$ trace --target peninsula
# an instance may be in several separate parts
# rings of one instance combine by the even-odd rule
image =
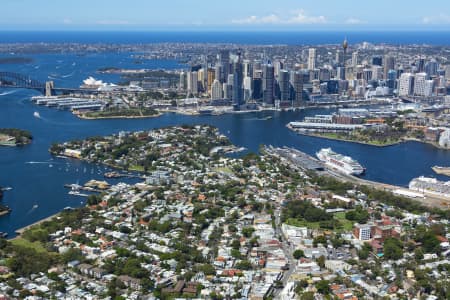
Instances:
[[[0,128],[0,146],[21,146],[29,144],[32,140],[33,138],[30,132],[24,130],[13,128]]]

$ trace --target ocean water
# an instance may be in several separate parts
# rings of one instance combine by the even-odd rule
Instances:
[[[53,43],[71,42],[80,43],[107,43],[111,44],[122,43],[136,44],[145,43],[179,42],[194,43],[226,43],[249,44],[276,44],[299,45],[340,44],[346,36],[350,44],[365,42],[395,44],[419,44],[442,45],[450,45],[450,30],[446,31],[439,31],[278,31],[257,31],[253,32],[243,31],[162,31],[136,31],[132,32],[122,31],[106,31],[102,32],[92,31],[0,31],[0,43],[42,42]]]

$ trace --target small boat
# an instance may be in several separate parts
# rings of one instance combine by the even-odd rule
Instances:
[[[450,167],[443,167],[439,166],[435,166],[431,168],[433,169],[432,170],[436,173],[441,175],[450,176]]]
[[[12,190],[12,187],[5,187],[0,190],[4,191],[8,191]]]
[[[36,203],[35,205],[33,205],[32,209],[37,209],[39,207]]]
[[[33,114],[34,117],[39,118],[40,118],[40,116],[39,112],[35,111]]]

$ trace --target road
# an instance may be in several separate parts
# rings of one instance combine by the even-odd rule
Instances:
[[[292,274],[295,270],[296,266],[296,261],[292,254],[293,252],[293,248],[285,239],[282,233],[281,228],[281,222],[280,218],[281,216],[281,212],[280,208],[278,208],[274,211],[275,219],[275,235],[280,238],[281,244],[282,249],[285,255],[288,260],[289,265],[289,269],[284,272],[282,281],[283,287],[286,285]],[[274,299],[281,291],[281,289],[277,289],[274,293]]]

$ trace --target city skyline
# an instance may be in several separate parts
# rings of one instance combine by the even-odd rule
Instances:
[[[355,0],[336,2],[321,0],[313,2],[289,0],[275,2],[266,0],[240,2],[233,0],[212,5],[208,1],[202,0],[183,1],[179,0],[155,4],[147,1],[137,0],[125,3],[114,0],[110,1],[99,0],[95,1],[57,2],[46,0],[39,1],[39,5],[33,9],[23,9],[33,7],[36,2],[29,0],[5,0],[2,4],[3,17],[0,23],[4,30],[158,30],[314,30],[340,29],[353,30],[364,29],[377,30],[448,29],[450,24],[450,15],[441,11],[446,4],[444,0],[433,1],[433,5],[422,6],[414,1],[409,1],[407,7],[404,1],[395,2],[382,0],[372,7],[362,6]]]

